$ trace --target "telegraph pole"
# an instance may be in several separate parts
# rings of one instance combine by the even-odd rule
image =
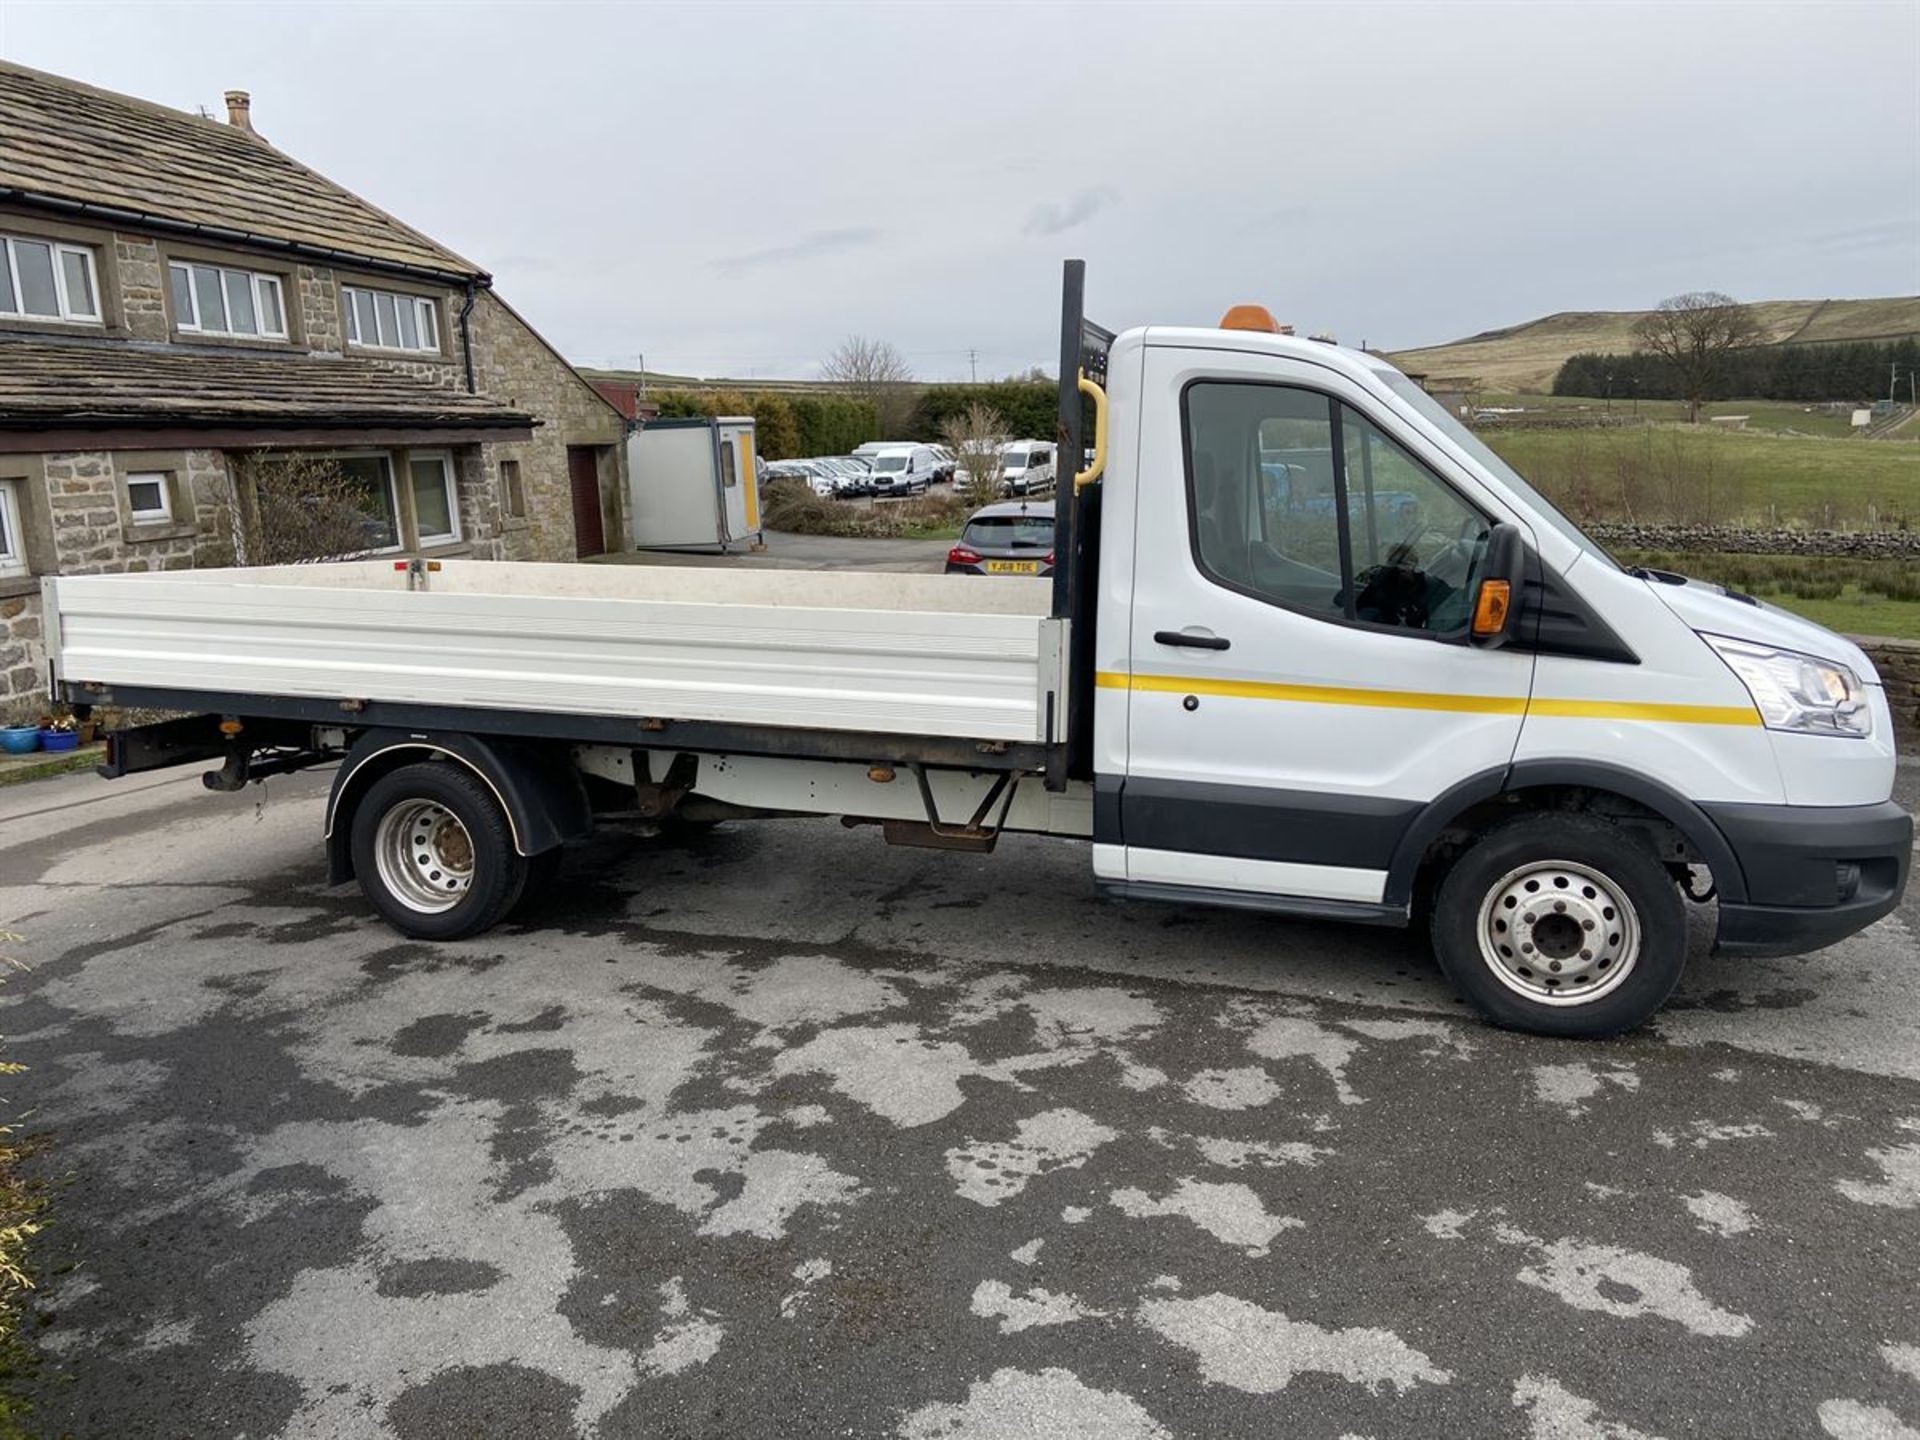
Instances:
[[[969,356],[970,374],[971,382],[977,384],[977,351],[971,348],[968,351]]]

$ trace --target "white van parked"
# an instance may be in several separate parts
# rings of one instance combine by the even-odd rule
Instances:
[[[1067,264],[1059,419],[1065,455],[1081,453],[1082,396],[1094,403],[1094,461],[1060,488],[1048,579],[400,559],[44,580],[53,694],[73,706],[173,711],[177,718],[112,734],[102,775],[214,760],[213,789],[325,763],[336,767],[324,828],[332,878],[357,878],[370,903],[404,935],[439,941],[481,934],[557,877],[561,845],[608,822],[836,816],[876,823],[887,842],[980,853],[1010,830],[1087,840],[1093,887],[1116,898],[1422,927],[1458,991],[1497,1023],[1554,1035],[1609,1035],[1646,1021],[1672,994],[1688,957],[1688,906],[1712,900],[1716,947],[1735,956],[1791,955],[1834,944],[1896,909],[1913,859],[1913,821],[1891,799],[1897,757],[1887,693],[1865,653],[1822,627],[1718,586],[1620,566],[1415,383],[1378,357],[1281,334],[1264,312],[1231,312],[1219,328],[1139,327],[1117,336],[1083,321],[1081,262]]]
[[[1022,440],[1009,442],[1002,447],[999,487],[1002,496],[1025,495],[1035,491],[1051,492],[1056,480],[1055,453],[1052,445],[1037,441]]]
[[[940,459],[929,445],[908,445],[880,450],[872,454],[872,493],[877,496],[896,496],[924,492],[937,480],[941,465]]]

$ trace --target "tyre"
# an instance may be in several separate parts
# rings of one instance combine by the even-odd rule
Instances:
[[[1677,887],[1655,855],[1624,828],[1589,815],[1537,814],[1514,819],[1489,831],[1461,855],[1438,887],[1432,918],[1432,943],[1440,965],[1459,992],[1495,1024],[1544,1035],[1595,1038],[1615,1035],[1644,1023],[1663,1006],[1680,979],[1686,956],[1685,907]]]
[[[471,773],[444,762],[406,765],[374,781],[355,810],[350,841],[356,875],[368,900],[394,928],[411,938],[451,941],[483,933],[501,919],[526,887],[528,864],[515,850],[507,817],[490,789]]]

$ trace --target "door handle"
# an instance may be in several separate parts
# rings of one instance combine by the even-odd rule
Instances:
[[[1196,628],[1179,631],[1162,630],[1155,632],[1153,638],[1156,643],[1171,646],[1223,651],[1230,648],[1230,640]]]

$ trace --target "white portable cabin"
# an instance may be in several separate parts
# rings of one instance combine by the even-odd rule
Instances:
[[[728,548],[759,543],[761,526],[753,417],[656,419],[629,436],[630,542],[634,548]]]

